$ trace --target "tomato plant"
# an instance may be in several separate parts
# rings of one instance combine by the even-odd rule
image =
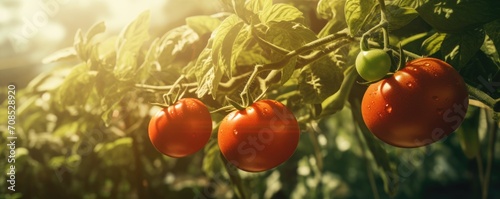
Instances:
[[[355,63],[357,71],[361,77],[367,81],[375,81],[380,79],[384,77],[389,71],[391,67],[391,59],[389,55],[383,50],[379,49],[372,49],[370,50],[362,51],[357,55]]]
[[[283,104],[273,100],[261,100],[244,109],[234,111],[227,115],[221,122],[218,133],[218,143],[221,151],[225,158],[231,163],[242,170],[254,172],[269,170],[283,163],[292,156],[299,142],[300,132],[299,126],[295,117]]]
[[[468,106],[468,93],[464,81],[457,71],[447,63],[435,58],[421,58],[408,62],[404,68],[398,71],[392,76],[381,81],[370,85],[364,95],[362,102],[362,112],[364,121],[372,133],[385,142],[395,146],[404,147],[417,147],[430,144],[444,138],[458,128],[464,119]]]
[[[158,111],[150,120],[148,131],[151,142],[157,150],[166,155],[173,157],[182,157],[193,154],[203,148],[209,140],[212,129],[212,122],[210,114],[205,105],[199,100],[191,98],[185,98],[179,100],[174,104]]]
[[[44,72],[29,82],[22,83],[7,71],[0,73],[0,81],[16,83],[16,125],[11,127],[0,124],[0,130],[6,138],[10,129],[16,134],[16,160],[17,198],[327,198],[441,198],[445,197],[496,198],[499,172],[493,169],[498,162],[497,152],[500,111],[500,1],[412,0],[330,0],[308,1],[284,0],[186,0],[182,1],[163,1],[169,5],[138,13],[126,10],[127,16],[112,19],[126,19],[133,14],[138,16],[120,30],[107,21],[81,23],[81,29],[71,30],[77,20],[60,20],[57,12],[79,6],[61,6],[55,1],[46,1],[34,17],[18,16],[16,28],[2,46],[2,56],[11,44],[35,43],[47,33],[46,28],[56,28],[72,35],[63,44],[74,43],[41,61],[32,57],[12,56],[4,63],[15,64],[34,59]],[[163,96],[173,96],[177,91],[185,98],[154,115],[158,108],[155,103]],[[179,11],[195,11],[184,6],[199,6],[205,11],[180,18]],[[408,66],[392,74],[388,70],[398,59],[403,66],[409,60]],[[249,106],[228,115],[234,101]],[[8,102],[3,101],[0,114],[6,118]],[[4,174],[0,179],[0,186],[9,186]],[[157,14],[176,14],[165,21]],[[0,146],[9,146],[8,139],[0,139]],[[9,168],[10,164],[0,160],[0,167]],[[41,179],[42,183],[30,184],[30,179]],[[109,9],[124,9],[125,3]],[[52,23],[67,23],[63,27]],[[215,5],[216,9],[204,10]]]

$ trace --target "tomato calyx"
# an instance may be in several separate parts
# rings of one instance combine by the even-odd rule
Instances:
[[[233,107],[237,109],[238,110],[242,110],[247,109],[245,108],[249,106],[248,105],[246,106],[239,103],[226,96],[225,99],[226,97],[226,101],[228,101],[231,105]]]
[[[226,96],[225,98],[227,102],[231,105],[228,107],[223,107],[220,109],[213,111],[216,112],[223,110],[228,110],[233,111],[234,109],[239,110],[244,110],[256,102],[262,100],[267,92],[268,88],[267,88],[263,91],[264,92],[255,99],[254,100],[250,94],[245,94],[241,96],[242,100],[242,102],[241,104],[230,98]]]
[[[168,92],[162,95],[163,101],[163,103],[156,103],[154,102],[149,104],[164,108],[168,108],[170,105],[175,104],[178,100],[182,99],[182,98],[187,91],[188,87],[184,87],[180,82],[186,80],[185,76],[183,75],[181,75],[174,83]],[[177,92],[174,96],[173,94],[174,90],[177,88],[178,86]]]

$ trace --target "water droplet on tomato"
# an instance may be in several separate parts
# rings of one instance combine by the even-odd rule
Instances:
[[[388,104],[386,104],[385,107],[385,109],[387,113],[391,113],[392,111],[392,107]]]
[[[437,96],[432,96],[432,98],[433,100],[438,101],[439,99],[439,97]]]
[[[234,135],[237,135],[238,133],[239,132],[235,129],[236,130],[233,130]]]
[[[411,69],[414,71],[415,71],[419,70],[416,68]]]
[[[437,73],[433,73],[434,78],[435,77],[438,77],[438,74]]]
[[[264,116],[265,115],[269,115],[269,111],[268,108],[264,108],[263,111]]]
[[[429,63],[425,63],[424,66],[430,66],[430,64]]]
[[[406,84],[408,87],[412,88],[413,86],[414,85],[410,82]]]
[[[383,116],[381,112],[379,112],[378,115],[380,117],[382,117]]]

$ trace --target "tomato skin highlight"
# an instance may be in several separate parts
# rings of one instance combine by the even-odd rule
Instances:
[[[176,158],[184,157],[192,154],[198,151],[204,147],[210,138],[212,130],[212,124],[210,112],[204,104],[200,100],[192,98],[185,98],[179,100],[174,104],[157,112],[151,119],[149,125],[148,132],[150,140],[155,148],[160,152],[168,156]]]
[[[240,169],[251,172],[258,172],[271,169],[279,165],[289,159],[293,154],[298,144],[300,136],[300,131],[298,123],[294,115],[282,104],[273,100],[260,100],[245,109],[233,111],[224,118],[220,125],[218,133],[218,144],[223,155],[227,160]]]
[[[464,119],[468,106],[468,93],[464,80],[454,68],[442,60],[431,58],[419,58],[407,63],[405,68],[398,71],[392,76],[370,85],[366,91],[361,104],[363,120],[372,133],[381,140],[393,146],[409,148],[424,146],[443,139],[457,129]]]

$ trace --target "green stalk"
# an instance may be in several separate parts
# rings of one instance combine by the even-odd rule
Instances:
[[[494,121],[494,123],[491,127],[490,135],[488,141],[488,148],[487,163],[486,168],[483,185],[482,196],[483,199],[487,199],[488,198],[488,194],[490,178],[492,170],[492,166],[493,162],[495,149],[496,139],[499,128],[499,126],[498,121]]]
[[[375,180],[374,174],[371,166],[369,162],[368,156],[366,152],[365,144],[362,139],[358,130],[357,126],[355,124],[355,136],[359,143],[359,147],[360,146],[363,158],[363,161],[366,166],[367,173],[374,198],[374,199],[378,199],[380,198]]]
[[[470,95],[474,97],[479,101],[485,104],[496,112],[500,112],[500,99],[494,99],[487,94],[471,85],[467,84],[466,85],[466,86]]]
[[[236,193],[238,198],[245,199],[247,198],[244,190],[245,190],[243,183],[239,174],[237,170],[232,171],[231,164],[226,160],[222,154],[221,152],[219,156],[225,169],[229,176],[232,183],[236,186],[235,193]],[[235,169],[237,168],[232,168]]]
[[[343,108],[353,86],[355,82],[359,75],[355,69],[354,65],[352,65],[347,68],[345,72],[345,76],[340,88],[336,93],[326,99],[321,103],[322,107],[322,109],[320,117],[333,114],[339,111]]]

